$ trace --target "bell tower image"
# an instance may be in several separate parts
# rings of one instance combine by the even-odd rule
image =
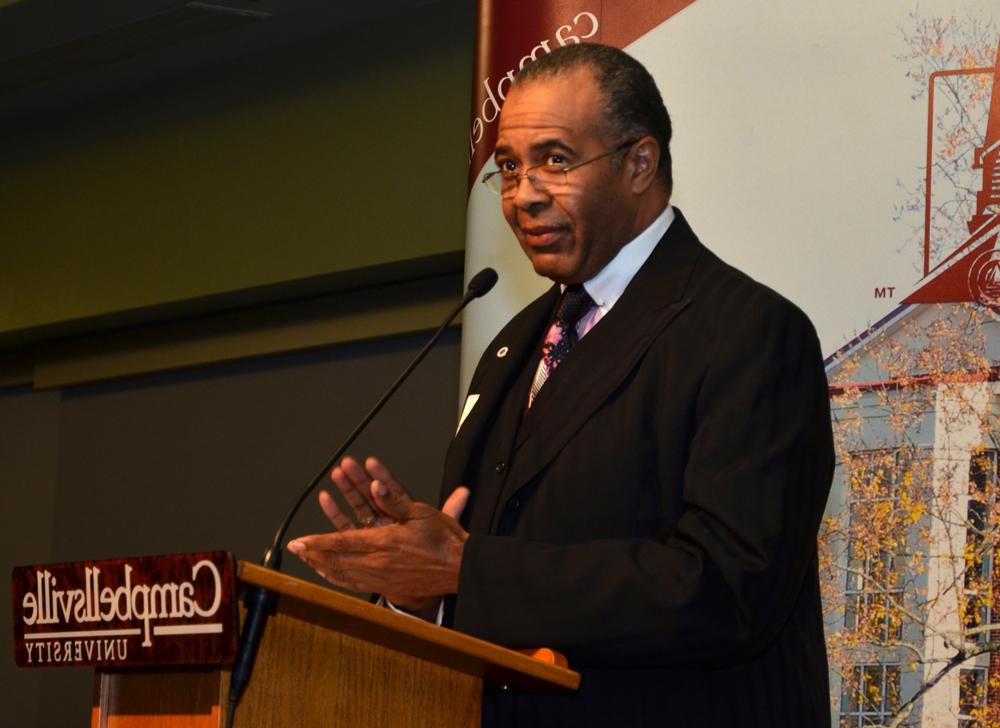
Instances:
[[[927,168],[925,209],[924,276],[912,293],[902,303],[976,302],[996,308],[1000,306],[1000,246],[997,241],[1000,230],[1000,44],[993,67],[938,71],[930,75],[927,154]],[[930,238],[932,155],[934,84],[941,76],[991,74],[993,81],[987,126],[983,146],[975,148],[973,168],[982,170],[981,188],[976,195],[976,211],[967,222],[969,237],[942,260],[931,267]]]
[[[977,213],[969,222],[969,230],[972,234],[1000,212],[1000,45],[998,50],[994,73],[994,78],[989,117],[984,145],[976,150],[974,168],[983,170],[982,179],[982,189],[977,195]]]

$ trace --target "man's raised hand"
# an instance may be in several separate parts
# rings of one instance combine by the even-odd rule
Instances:
[[[320,503],[337,532],[300,537],[289,543],[288,548],[330,582],[356,591],[382,593],[395,604],[410,611],[425,612],[444,595],[456,592],[463,547],[469,535],[457,522],[469,499],[469,489],[461,487],[450,495],[441,511],[415,501],[384,465],[375,458],[368,458],[363,471],[354,460],[346,459],[332,475],[334,482],[353,508],[360,522],[372,524],[370,528],[356,528],[352,520],[337,507],[328,493],[321,495]],[[368,493],[361,491],[367,479]]]

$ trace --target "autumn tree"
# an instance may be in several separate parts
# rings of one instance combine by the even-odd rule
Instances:
[[[959,696],[969,726],[1000,726],[1000,717],[989,712],[996,704],[997,685],[989,686],[975,658],[1000,651],[1000,626],[993,617],[1000,516],[997,469],[998,402],[989,345],[997,320],[992,310],[973,305],[911,307],[909,316],[869,337],[865,345],[834,366],[830,390],[839,467],[831,509],[821,533],[821,554],[831,667],[841,678],[842,725],[916,725],[915,716],[922,713],[928,726],[939,725],[926,698],[947,676],[957,674],[965,681]],[[946,698],[937,711],[954,726],[958,707]],[[996,669],[989,671],[991,681],[998,682]],[[988,709],[987,692],[994,698]]]

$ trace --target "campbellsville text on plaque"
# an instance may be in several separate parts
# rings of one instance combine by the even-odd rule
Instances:
[[[11,585],[15,660],[20,667],[71,666],[119,666],[204,664],[224,664],[234,659],[237,641],[235,563],[231,554],[221,551],[14,567]]]

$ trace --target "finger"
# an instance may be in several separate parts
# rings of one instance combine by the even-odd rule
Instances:
[[[315,573],[325,580],[336,585],[350,588],[350,584],[347,583],[347,577],[339,567],[339,563],[334,556],[332,559],[328,554],[321,558],[307,554],[297,554],[304,563],[315,571]]]
[[[400,499],[413,500],[408,490],[398,481],[384,464],[374,457],[369,457],[365,463],[365,469],[367,473],[373,480],[377,480],[387,486],[394,499]]]
[[[342,511],[328,491],[321,490],[318,497],[320,507],[333,526],[339,531],[345,531],[355,528],[353,521]]]
[[[297,556],[308,566],[314,570],[321,578],[328,581],[332,581],[330,576],[331,572],[327,563],[313,558],[305,554],[294,554]]]
[[[413,516],[414,510],[417,505],[410,497],[408,493],[398,482],[391,480],[384,482],[380,480],[373,480],[371,486],[371,493],[379,510],[385,513],[394,520],[402,522],[408,520]]]
[[[346,456],[341,462],[340,467],[355,489],[362,493],[366,493],[371,478],[362,466],[355,459],[350,456]]]
[[[376,520],[377,514],[374,505],[371,501],[369,493],[370,480],[365,472],[357,462],[349,457],[345,457],[339,466],[334,468],[331,472],[331,478],[351,508],[359,522],[370,525]]]
[[[361,592],[382,591],[385,570],[387,565],[384,543],[379,535],[385,529],[367,530],[355,529],[344,533],[311,535],[293,539],[287,546],[288,550],[310,567],[323,579],[338,586]]]
[[[357,461],[348,456],[344,458],[337,474],[341,481],[338,486],[352,508],[361,524],[366,527],[388,525],[394,521],[379,510],[370,493],[371,477]]]
[[[331,472],[331,478],[337,486],[352,513],[359,523],[367,526],[372,524],[376,519],[376,514],[373,507],[352,485],[338,468]]]
[[[443,513],[458,521],[469,500],[471,492],[468,487],[462,486],[452,492],[446,500],[441,509]]]
[[[307,556],[317,553],[329,552],[334,553],[369,553],[380,549],[383,539],[379,532],[384,529],[353,529],[346,531],[310,535],[298,537],[289,542],[286,548],[297,555],[303,554]]]
[[[335,564],[324,561],[316,561],[308,559],[302,559],[313,571],[324,580],[336,586],[356,592],[369,592],[382,591],[375,586],[381,586],[379,577],[364,570],[344,570]]]

